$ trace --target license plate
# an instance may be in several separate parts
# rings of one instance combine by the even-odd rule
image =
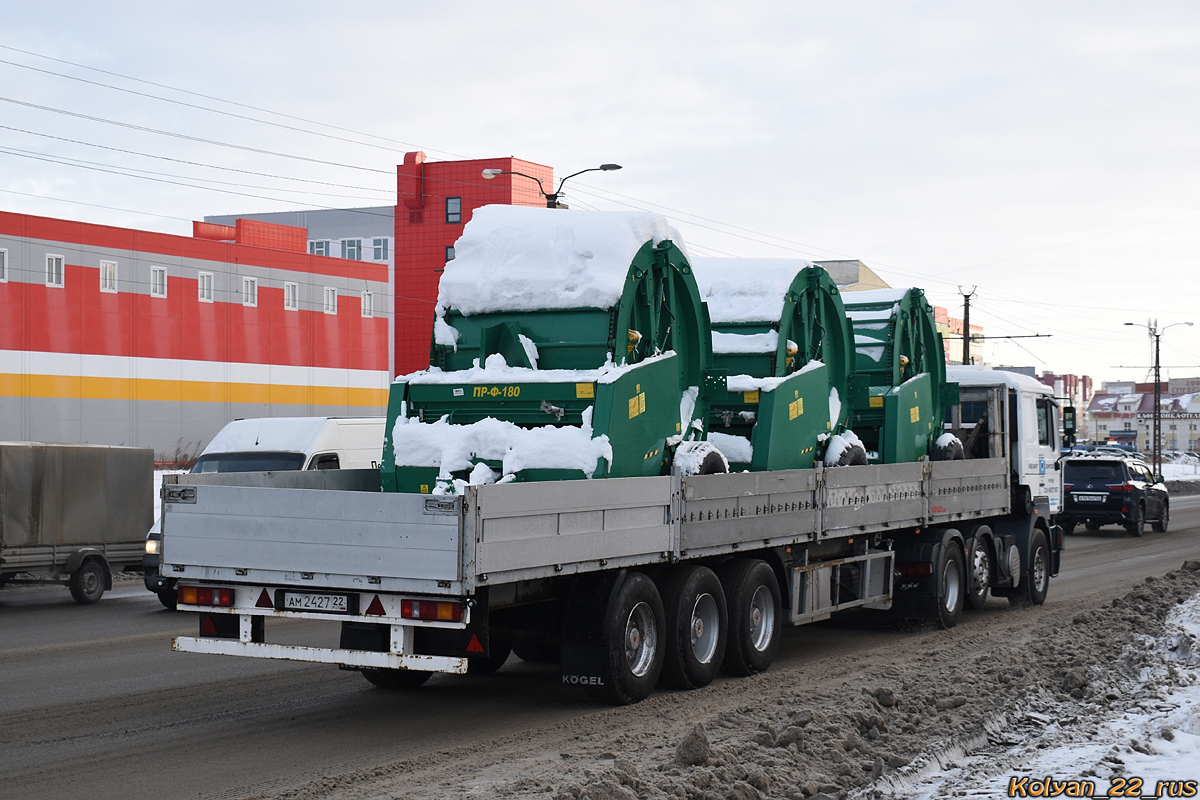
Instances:
[[[1074,496],[1077,501],[1082,502],[1102,502],[1106,499],[1106,495],[1102,494],[1075,494]]]
[[[348,613],[349,597],[343,594],[326,594],[286,592],[283,598],[283,610],[335,613]]]

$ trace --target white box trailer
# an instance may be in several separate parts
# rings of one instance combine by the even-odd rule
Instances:
[[[990,593],[1040,604],[1057,569],[1063,538],[1050,517],[1059,505],[1057,408],[1049,388],[1021,376],[982,370],[957,376],[962,399],[947,426],[966,443],[967,460],[723,474],[471,486],[460,496],[381,493],[367,472],[346,471],[302,487],[293,475],[287,489],[267,474],[229,486],[187,475],[167,476],[163,488],[164,571],[180,581],[180,608],[201,612],[199,636],[176,638],[175,650],[332,663],[360,671],[377,686],[418,686],[433,672],[491,671],[514,651],[524,659],[561,661],[563,682],[588,686],[599,698],[618,703],[639,701],[659,682],[685,689],[705,685],[721,667],[737,675],[759,672],[772,663],[782,623],[803,624],[864,605],[955,625],[965,606],[980,606]],[[300,647],[267,641],[267,619],[322,619],[341,625],[339,648]]]

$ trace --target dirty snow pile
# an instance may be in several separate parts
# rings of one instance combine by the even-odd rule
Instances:
[[[474,211],[455,247],[455,258],[446,264],[440,284],[437,312],[439,319],[451,308],[468,315],[508,311],[533,311],[542,309],[611,308],[619,301],[633,257],[645,243],[670,240],[683,249],[682,239],[662,215],[638,211],[579,211],[490,204]],[[439,337],[452,337],[443,321]]]

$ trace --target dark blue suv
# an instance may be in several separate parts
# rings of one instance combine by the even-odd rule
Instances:
[[[1065,459],[1062,463],[1063,477],[1063,510],[1055,519],[1065,533],[1070,534],[1078,524],[1083,523],[1087,530],[1094,531],[1107,524],[1121,524],[1134,536],[1141,536],[1146,522],[1151,522],[1155,531],[1166,532],[1169,520],[1169,494],[1161,476],[1154,476],[1145,463],[1134,458],[1083,456]]]

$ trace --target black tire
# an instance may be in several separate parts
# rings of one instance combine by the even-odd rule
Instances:
[[[975,535],[967,565],[967,591],[965,597],[965,605],[974,611],[983,607],[988,597],[992,571],[992,554],[989,536],[990,530],[982,527]]]
[[[1145,520],[1144,507],[1138,503],[1133,509],[1130,522],[1125,526],[1128,533],[1135,537],[1140,537],[1144,534],[1145,528]]]
[[[1048,593],[1050,577],[1050,552],[1045,534],[1037,529],[1031,540],[1028,561],[1019,587],[1008,597],[1013,605],[1040,605],[1044,603]]]
[[[1090,520],[1085,522],[1085,529],[1092,532],[1098,531],[1101,527],[1101,524]]]
[[[160,589],[156,594],[162,605],[169,610],[177,610],[178,594],[176,587]]]
[[[948,629],[955,627],[961,618],[967,592],[967,581],[962,552],[957,543],[952,542],[944,545],[941,549],[938,566],[939,586],[939,595],[937,599],[937,620],[941,627]]]
[[[80,604],[93,604],[100,600],[105,590],[106,578],[105,571],[102,565],[96,560],[87,560],[72,573],[69,580],[69,586],[71,594],[75,601]]]
[[[1169,503],[1164,503],[1160,519],[1155,521],[1152,525],[1152,529],[1156,532],[1163,533],[1167,532],[1169,525]]]
[[[662,592],[665,615],[665,658],[660,683],[666,687],[678,689],[694,689],[708,685],[718,674],[725,653],[728,623],[725,595],[720,581],[714,572],[706,567],[689,565],[678,568],[668,579]]]
[[[1028,486],[1016,485],[1013,490],[1013,510],[1022,512],[1027,516],[1033,514],[1033,503],[1031,491]]]
[[[746,676],[766,671],[773,661],[779,645],[782,619],[782,604],[778,581],[773,570],[763,561],[755,559],[735,559],[724,563],[718,573],[725,594],[729,621],[726,648],[722,667],[729,675]]]
[[[955,439],[945,445],[941,446],[935,445],[932,449],[930,456],[932,461],[940,461],[963,460],[965,456],[964,448],[962,443],[959,439]]]
[[[560,646],[557,642],[546,639],[537,638],[532,636],[517,636],[512,643],[512,652],[523,661],[540,664],[555,664],[560,662],[561,658]]]
[[[726,460],[721,453],[714,449],[706,455],[702,461],[698,471],[699,475],[724,474],[728,472],[728,466]]]
[[[648,696],[658,682],[664,662],[665,615],[662,602],[656,586],[650,578],[638,572],[628,572],[610,597],[602,623],[605,645],[605,656],[600,684],[589,686],[589,692],[599,701],[616,705],[626,705],[638,702]]]
[[[868,464],[867,454],[865,448],[859,443],[852,443],[842,451],[837,461],[836,466],[859,466]]]
[[[468,674],[475,675],[490,675],[499,670],[507,661],[512,652],[512,645],[502,639],[492,638],[489,647],[489,656],[468,657]]]
[[[362,675],[368,682],[381,689],[391,691],[413,689],[421,686],[430,678],[432,673],[428,671],[382,668],[362,669]]]

